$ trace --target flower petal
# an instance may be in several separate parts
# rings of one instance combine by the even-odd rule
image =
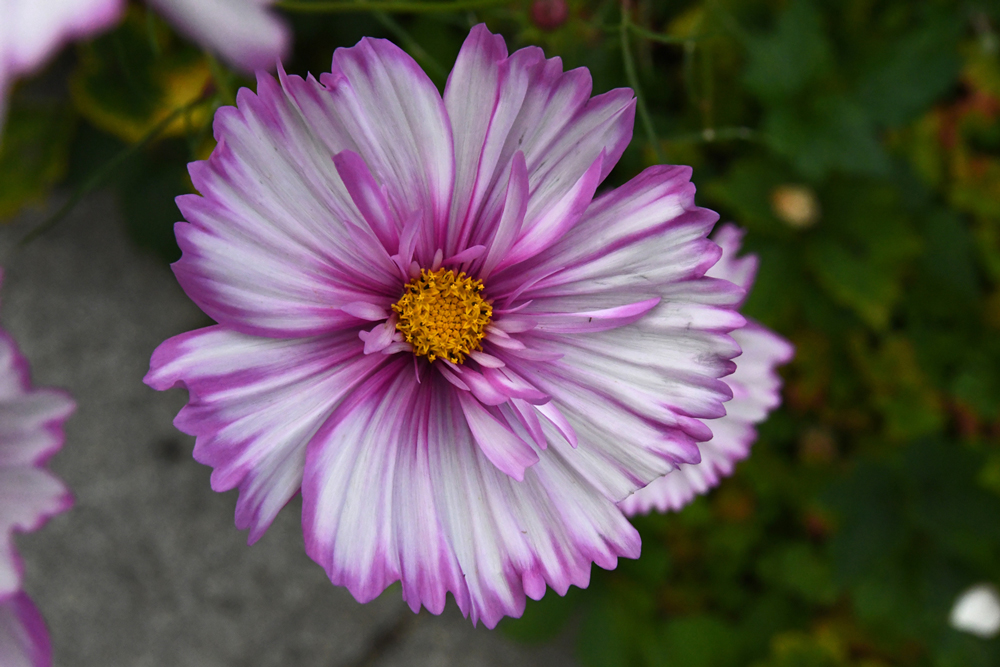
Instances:
[[[29,379],[27,362],[20,353],[15,342],[7,333],[0,330],[0,467],[23,466],[43,463],[62,446],[64,439],[62,424],[75,409],[75,404],[66,392],[50,389],[31,389]]]
[[[338,172],[355,204],[377,237],[389,253],[394,253],[398,250],[399,233],[388,204],[385,194],[375,181],[361,157],[352,151],[346,150],[334,155],[334,162]]]
[[[8,88],[16,77],[35,71],[55,52],[67,42],[94,34],[112,26],[120,17],[124,8],[124,0],[44,0],[20,1],[3,0],[0,4],[0,92],[0,130],[5,116],[5,101]]]
[[[705,273],[709,276],[733,282],[748,292],[752,286],[755,279],[759,263],[759,258],[753,254],[737,257],[745,231],[731,223],[726,223],[717,228],[712,236],[712,240],[719,245],[722,251],[722,255],[717,263]]]
[[[281,340],[252,337],[215,326],[183,334],[165,341],[154,353],[145,383],[158,390],[179,386],[189,389],[191,399],[174,420],[178,429],[197,437],[194,454],[197,461],[213,467],[212,488],[218,492],[240,487],[236,513],[236,527],[250,530],[248,540],[251,544],[261,537],[282,507],[300,488],[307,444],[343,398],[385,361],[383,355],[364,355],[355,331],[313,339]]]
[[[13,532],[29,532],[39,529],[50,517],[67,510],[71,507],[73,499],[63,482],[46,470],[29,466],[0,468],[0,598],[13,593],[20,588],[22,568],[20,561],[15,552],[12,537]]]
[[[489,460],[500,470],[518,481],[523,480],[525,470],[538,462],[538,455],[532,447],[514,433],[502,422],[491,414],[481,403],[466,392],[459,392],[457,396],[470,430],[478,445]]]
[[[292,35],[290,27],[277,13],[268,10],[267,6],[273,4],[274,0],[146,0],[170,20],[179,31],[200,45],[219,54],[232,65],[247,72],[253,72],[260,69],[273,71],[278,61],[288,55],[291,47]]]
[[[307,553],[324,567],[334,583],[345,585],[361,601],[373,598],[394,580],[401,579],[404,598],[415,611],[422,605],[439,614],[447,593],[451,591],[462,612],[492,628],[505,615],[518,616],[523,612],[526,594],[541,598],[546,584],[564,595],[569,585],[587,586],[591,562],[613,569],[619,556],[637,557],[640,538],[615,507],[567,464],[562,454],[545,452],[519,483],[496,468],[477,445],[452,387],[432,372],[418,385],[403,364],[385,368],[354,393],[310,445],[303,488],[303,522]]]
[[[52,667],[52,652],[50,639],[43,618],[28,596],[22,591],[0,602],[0,665],[7,667]]]
[[[535,258],[499,274],[491,282],[492,293],[500,295],[521,291],[520,298],[537,300],[531,308],[543,309],[538,297],[619,293],[623,299],[618,305],[637,301],[636,295],[660,296],[664,286],[701,276],[718,261],[722,251],[706,237],[719,216],[715,212],[694,206],[694,186],[690,182],[690,167],[652,167],[622,186],[597,198],[586,211],[579,222],[550,248]]]
[[[789,361],[795,351],[786,340],[755,322],[750,322],[744,327],[732,332],[732,336],[742,349],[742,354],[734,359],[737,369],[724,380],[732,389],[733,399],[726,404],[727,415],[705,422],[713,431],[713,438],[700,445],[702,460],[698,465],[681,465],[679,469],[649,484],[621,502],[619,506],[629,515],[648,512],[654,508],[660,511],[679,510],[696,496],[715,486],[723,476],[731,475],[736,462],[746,457],[757,436],[754,425],[764,420],[768,412],[779,404],[781,380],[775,371],[776,367]],[[751,287],[757,268],[757,258],[753,255],[737,257],[744,232],[734,225],[727,224],[720,227],[713,236],[724,252],[720,260],[707,274],[734,282],[746,291]],[[683,322],[674,315],[673,320]]]
[[[445,90],[445,101],[451,118],[457,123],[455,148],[458,173],[448,242],[457,245],[484,243],[503,207],[511,161],[517,150],[525,154],[531,193],[526,218],[529,227],[564,196],[604,151],[605,156],[596,181],[601,182],[614,167],[631,138],[634,110],[632,90],[619,89],[591,98],[592,80],[584,67],[564,74],[560,58],[546,60],[538,47],[528,47],[508,56],[502,39],[481,25],[474,27],[462,48]]]
[[[477,273],[480,278],[485,280],[505,258],[508,252],[519,236],[528,202],[528,180],[525,161],[523,153],[518,151],[514,156],[501,215],[487,242],[488,251]]]
[[[588,169],[566,193],[543,213],[535,218],[530,225],[523,225],[519,237],[498,268],[516,264],[541,252],[553,244],[577,223],[591,202],[599,182],[605,155],[603,151]]]
[[[374,301],[385,308],[397,297],[400,281],[397,268],[354,204],[318,131],[328,138],[334,130],[325,124],[320,131],[303,118],[294,100],[285,94],[273,79],[264,74],[259,78],[257,96],[244,89],[238,94],[238,108],[224,107],[216,114],[215,129],[219,143],[208,161],[190,164],[193,183],[203,196],[184,195],[176,202],[189,224],[180,223],[175,228],[183,256],[173,267],[181,286],[196,303],[218,322],[245,333],[280,337],[313,335],[355,324],[352,318],[335,308],[356,301]]]
[[[705,421],[714,434],[710,440],[699,445],[702,455],[702,461],[695,465],[682,464],[677,470],[655,480],[618,504],[627,515],[646,513],[655,508],[659,511],[679,510],[697,495],[703,493],[718,484],[720,478],[732,474],[735,464],[747,456],[757,435],[754,425],[764,420],[768,412],[780,403],[781,380],[775,371],[775,367],[792,359],[793,350],[789,343],[776,334],[758,324],[752,322],[731,334],[743,350],[742,355],[736,358],[736,371],[724,380],[733,390],[733,399],[726,404],[727,414],[720,418]]]
[[[329,90],[330,106],[357,146],[355,150],[365,161],[377,181],[386,188],[388,198],[398,220],[407,220],[414,213],[421,215],[429,236],[425,237],[418,256],[425,264],[431,259],[424,254],[432,253],[443,245],[455,174],[451,124],[441,97],[433,83],[411,57],[388,40],[364,38],[354,47],[337,49],[334,54],[332,72],[321,76],[321,81]]]

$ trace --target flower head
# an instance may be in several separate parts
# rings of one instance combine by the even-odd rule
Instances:
[[[27,364],[9,335],[0,330],[0,665],[41,667],[51,664],[51,653],[47,631],[39,613],[21,589],[22,564],[14,548],[13,533],[34,531],[41,527],[48,518],[69,508],[73,500],[64,484],[44,468],[44,463],[64,444],[62,425],[74,409],[74,402],[64,393],[54,389],[31,389]]]
[[[148,4],[164,15],[180,32],[205,48],[220,55],[231,65],[249,72],[259,69],[273,70],[277,61],[288,54],[291,44],[291,31],[285,22],[268,8],[275,0],[147,0]]]
[[[780,403],[781,380],[775,371],[776,367],[791,360],[794,350],[788,341],[755,321],[749,321],[746,326],[730,333],[743,352],[734,360],[737,369],[724,380],[731,388],[734,397],[726,405],[726,415],[706,422],[712,432],[712,439],[700,444],[701,462],[694,464],[681,464],[677,470],[654,481],[618,504],[627,515],[650,512],[653,508],[660,511],[679,510],[699,494],[704,493],[719,483],[720,478],[731,474],[737,462],[747,457],[757,436],[754,425],[764,420],[769,412]],[[713,238],[724,251],[719,261],[705,275],[730,281],[749,292],[756,276],[758,261],[756,256],[737,257],[744,232],[730,223],[717,230]]]
[[[0,0],[0,129],[2,129],[6,106],[6,94],[16,77],[36,71],[66,42],[96,33],[117,22],[124,4],[123,0],[79,0],[72,2],[54,2],[50,0]]]
[[[746,324],[736,310],[745,290],[729,281],[705,276],[723,252],[707,236],[719,216],[695,205],[689,167],[653,166],[618,189],[594,196],[631,138],[635,102],[628,88],[593,96],[586,69],[564,72],[560,61],[530,47],[508,55],[502,38],[477,25],[461,49],[443,96],[411,58],[389,41],[368,39],[334,54],[332,71],[319,78],[259,75],[257,94],[241,89],[236,108],[220,108],[214,124],[218,145],[209,160],[189,167],[198,194],[177,199],[184,218],[175,228],[183,255],[173,268],[185,292],[219,324],[172,338],[155,350],[146,382],[156,389],[185,386],[191,398],[174,423],[196,438],[194,457],[211,467],[214,490],[240,489],[235,521],[255,542],[290,498],[301,490],[306,552],[362,602],[399,579],[406,602],[439,614],[450,592],[463,612],[491,627],[505,615],[520,615],[527,598],[588,584],[592,562],[613,569],[619,556],[637,558],[641,540],[616,503],[653,480],[701,458],[698,444],[713,437],[704,420],[721,417],[733,392],[723,379],[740,349],[727,333]]]

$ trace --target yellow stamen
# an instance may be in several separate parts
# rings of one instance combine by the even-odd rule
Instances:
[[[461,364],[469,352],[482,349],[480,343],[485,334],[485,328],[491,321],[492,307],[481,295],[484,286],[481,280],[473,280],[464,274],[443,268],[433,272],[423,269],[420,275],[405,286],[403,295],[391,308],[400,316],[396,328],[413,347],[416,355],[425,356],[432,362],[439,357]]]

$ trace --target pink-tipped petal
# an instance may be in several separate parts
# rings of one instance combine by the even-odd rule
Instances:
[[[216,325],[171,338],[155,350],[145,383],[160,391],[176,386],[187,388],[191,397],[174,422],[179,429],[196,437],[194,456],[198,461],[213,467],[212,486],[217,491],[240,488],[235,520],[239,528],[248,529],[251,544],[261,537],[278,512],[300,488],[307,444],[343,398],[386,359],[381,355],[364,355],[356,333],[347,332],[322,338],[289,340],[259,338],[229,331]]]
[[[482,243],[503,207],[511,161],[518,150],[524,154],[530,179],[531,197],[526,219],[531,224],[561,199],[586,172],[602,152],[606,155],[596,180],[602,181],[616,164],[631,137],[634,112],[632,90],[619,89],[591,98],[592,82],[589,73],[583,68],[564,73],[560,58],[546,60],[538,47],[528,47],[508,56],[503,40],[482,25],[474,27],[462,48],[445,90],[445,103],[452,118],[463,122],[455,125],[456,184],[448,240],[450,244]]]
[[[369,167],[376,181],[385,186],[389,202],[398,220],[405,220],[417,213],[422,221],[421,243],[418,247],[418,257],[425,262],[442,243],[454,185],[455,169],[451,124],[442,99],[433,83],[410,56],[388,40],[365,38],[354,47],[337,49],[334,55],[332,72],[321,77],[329,92],[329,105],[357,147],[353,148]]]
[[[183,34],[203,47],[220,55],[231,65],[246,72],[261,70],[273,71],[278,61],[288,56],[291,48],[292,32],[289,25],[276,13],[267,9],[275,0],[146,0],[149,4],[160,12]]]
[[[31,532],[40,528],[49,518],[68,509],[72,504],[72,497],[64,483],[48,471],[32,466],[0,467],[0,539],[0,597],[12,594],[20,588],[22,571],[21,563],[15,552],[12,536],[14,532]]]
[[[62,391],[48,389],[28,390],[27,384],[21,385],[18,377],[10,388],[17,388],[11,394],[0,388],[0,467],[23,466],[42,463],[62,445],[64,438],[62,424],[75,409],[75,403]],[[20,358],[7,335],[0,331],[0,377],[4,377],[9,382],[16,372],[10,362],[15,358]]]
[[[592,201],[601,177],[605,154],[604,150],[577,181],[559,200],[552,202],[551,206],[528,224],[522,227],[519,237],[500,264],[499,268],[515,265],[528,258],[533,257],[549,247],[576,225]]]
[[[557,454],[542,453],[540,461],[526,471],[520,483],[496,468],[477,444],[453,388],[432,374],[418,387],[402,364],[376,374],[348,400],[310,445],[303,491],[303,521],[307,552],[325,568],[333,581],[346,586],[360,600],[372,599],[394,580],[401,579],[404,598],[415,611],[422,605],[439,614],[450,591],[463,613],[491,628],[505,615],[520,616],[527,596],[540,597],[546,583],[562,596],[570,585],[587,586],[592,562],[613,569],[619,556],[636,557],[639,551],[639,537],[613,504],[596,491]]]
[[[584,303],[596,294],[622,294],[622,304],[636,301],[635,295],[660,296],[663,289],[682,281],[699,278],[718,261],[722,250],[706,237],[719,217],[715,212],[694,206],[695,187],[690,182],[690,167],[651,167],[624,185],[597,198],[575,225],[550,248],[531,261],[499,274],[490,286],[497,293],[512,291],[518,286],[530,283],[520,296],[536,300],[531,308],[541,308],[539,297],[562,297],[585,296]]]
[[[362,158],[352,151],[346,150],[334,155],[334,162],[338,172],[355,204],[379,240],[389,252],[394,253],[398,248],[398,230],[387,200],[383,191],[374,180]]]
[[[191,179],[203,196],[183,195],[176,202],[188,222],[176,225],[177,240],[184,254],[172,268],[188,295],[218,322],[248,334],[285,337],[313,335],[354,325],[355,320],[337,307],[361,300],[386,307],[396,299],[400,283],[397,268],[358,210],[317,133],[331,134],[330,126],[319,129],[304,121],[297,105],[269,75],[259,77],[257,95],[243,88],[237,97],[238,108],[224,107],[216,114],[215,129],[219,143],[208,161],[190,164]]]
[[[64,441],[63,425],[76,406],[65,392],[51,389],[35,389],[31,387],[27,363],[8,334],[0,329],[0,598],[16,593],[21,584],[22,566],[14,547],[13,536],[14,532],[29,532],[39,529],[49,518],[70,508],[73,500],[65,484],[41,466],[61,447]]]
[[[737,257],[745,231],[732,223],[725,223],[715,230],[712,237],[713,241],[719,245],[722,250],[722,255],[717,263],[707,271],[706,276],[727,280],[739,286],[748,293],[756,277],[759,262],[759,258],[752,254]]]
[[[757,436],[754,425],[764,420],[770,410],[780,403],[781,380],[774,369],[792,358],[793,350],[787,341],[763,327],[751,322],[745,327],[731,334],[743,350],[742,355],[734,359],[737,365],[735,372],[724,380],[733,390],[733,399],[726,404],[727,414],[717,419],[707,420],[706,424],[712,429],[712,439],[699,445],[702,456],[701,462],[695,465],[683,464],[676,470],[654,481],[618,504],[627,515],[644,514],[653,509],[660,511],[679,510],[699,494],[703,494],[718,484],[721,478],[732,474],[736,463],[749,455],[750,449]]]
[[[478,274],[485,280],[489,277],[500,263],[505,260],[509,251],[516,241],[520,233],[528,202],[528,174],[523,153],[518,151],[513,158],[502,213],[488,240],[489,248]]]
[[[51,667],[52,661],[51,643],[43,618],[28,596],[22,591],[5,599],[0,602],[0,665],[7,667]]]
[[[757,436],[755,425],[765,419],[769,411],[780,403],[781,379],[775,369],[792,358],[794,350],[789,341],[753,321],[730,334],[743,351],[734,361],[736,370],[724,380],[732,390],[733,398],[725,404],[726,416],[704,422],[712,431],[712,438],[700,445],[702,460],[697,465],[683,464],[677,470],[655,480],[618,504],[625,513],[631,515],[648,512],[653,509],[661,511],[679,510],[697,495],[704,493],[718,484],[721,478],[732,474],[735,464],[747,456]],[[708,271],[708,275],[735,283],[745,291],[751,288],[757,267],[757,257],[753,255],[737,257],[744,232],[730,223],[718,228],[713,237],[724,252],[718,263]]]
[[[4,124],[7,92],[16,78],[35,72],[57,51],[68,42],[93,35],[111,27],[119,20],[125,5],[124,0],[0,0],[0,135]]]

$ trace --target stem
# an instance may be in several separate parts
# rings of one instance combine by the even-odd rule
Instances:
[[[628,11],[627,0],[622,2],[622,17],[620,27],[621,47],[624,67],[627,79],[635,93],[637,110],[647,136],[647,141],[651,146],[658,164],[662,164],[664,160],[657,136],[642,93],[631,52],[629,38],[629,31],[631,23]]]
[[[686,37],[682,38],[665,35],[649,30],[633,23],[629,22],[629,29],[638,36],[653,41],[670,45],[682,45],[689,41],[697,41],[705,36],[692,37],[694,38]]]
[[[113,158],[107,162],[96,172],[72,193],[65,203],[52,215],[22,237],[18,245],[24,246],[48,231],[72,211],[82,198],[105,183],[114,172],[129,159],[144,148],[166,130],[177,118],[208,100],[202,98],[174,110],[136,143],[120,152]]]
[[[749,127],[725,127],[721,128],[707,128],[700,131],[682,134],[666,138],[665,142],[671,144],[710,143],[720,141],[740,140],[755,141],[759,139],[757,132]]]
[[[512,0],[455,0],[448,2],[422,2],[411,0],[355,0],[348,2],[343,2],[324,0],[280,0],[272,6],[291,12],[314,13],[331,13],[379,11],[389,13],[416,13],[464,11],[509,4]]]
[[[235,95],[232,88],[231,79],[228,73],[220,64],[213,54],[206,51],[204,55],[208,64],[213,80],[223,99],[224,104],[232,106],[236,105]]]

